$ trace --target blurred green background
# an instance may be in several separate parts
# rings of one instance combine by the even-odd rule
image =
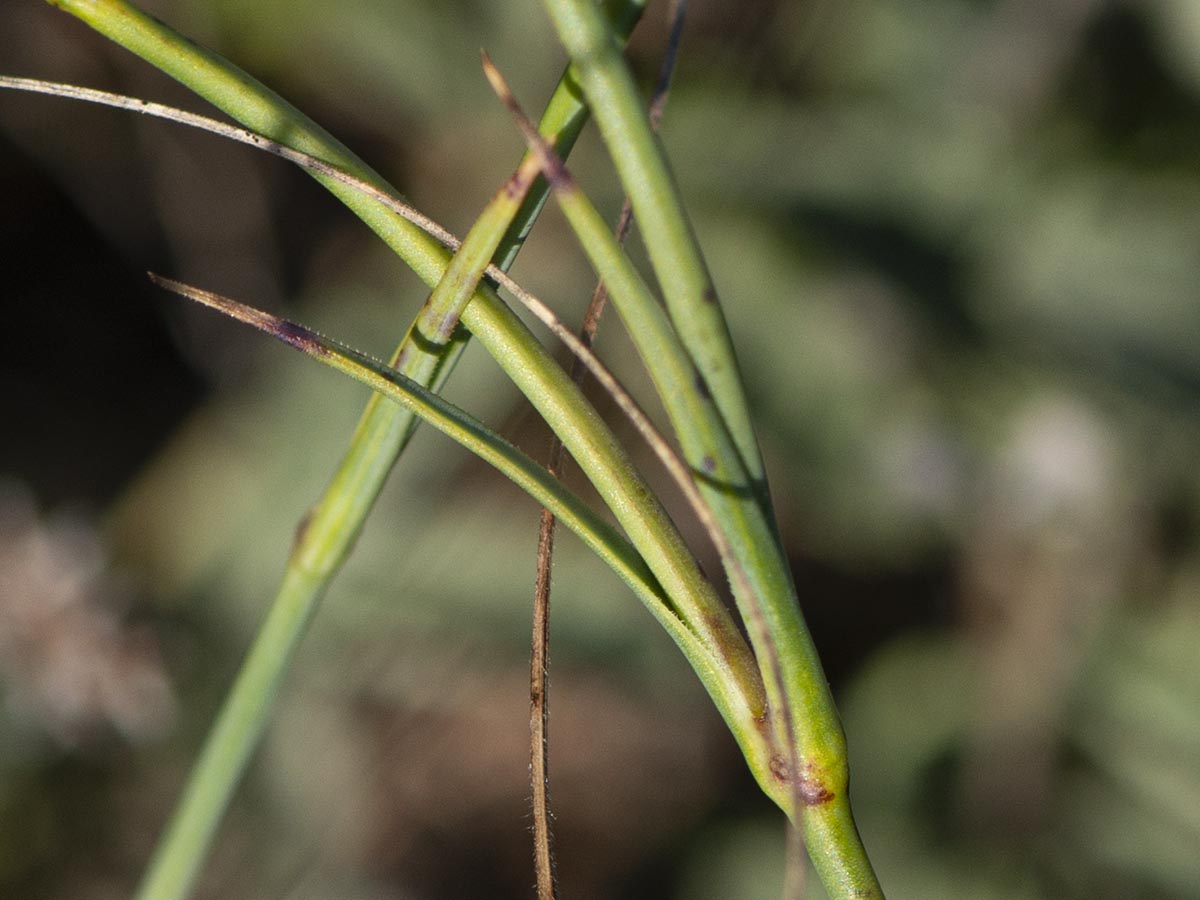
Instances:
[[[805,609],[845,715],[859,821],[890,898],[1200,898],[1200,6],[1193,0],[877,0],[693,3],[663,134],[732,319]],[[332,471],[366,396],[360,387],[148,286],[149,268],[294,317],[385,356],[425,293],[355,219],[287,164],[161,123],[45,98],[0,95],[0,105],[0,280],[5,295],[0,384],[0,896],[50,899],[127,897],[274,588],[295,526]],[[420,433],[315,624],[267,741],[225,825],[201,890],[202,898],[435,898],[532,896],[526,756],[528,624],[536,523],[534,505],[435,434]],[[551,744],[561,883],[564,897],[774,898],[782,885],[782,819],[759,794],[681,656],[613,577],[564,537],[555,574]],[[513,166],[520,141],[478,72],[478,47],[486,47],[530,108],[546,98],[563,62],[536,0],[159,1],[148,9],[263,78],[387,173],[423,210],[461,234]],[[42,2],[0,4],[0,71],[108,88],[204,111],[187,93]],[[548,209],[514,274],[574,321],[592,280],[561,219]],[[476,348],[455,373],[448,394],[541,455],[548,438]],[[621,198],[593,133],[572,161],[587,190],[614,216]],[[666,36],[658,3],[630,49],[638,73],[650,83]],[[633,357],[614,319],[601,331],[600,355],[632,374]]]

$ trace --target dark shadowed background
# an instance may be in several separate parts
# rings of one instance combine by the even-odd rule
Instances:
[[[872,0],[722,3],[694,0],[663,135],[732,320],[806,614],[845,714],[859,820],[889,898],[1200,898],[1200,39],[1195,0]],[[51,900],[127,897],[275,587],[296,524],[332,472],[366,397],[365,389],[149,285],[151,269],[293,317],[382,357],[403,332],[426,292],[359,222],[290,165],[168,124],[49,98],[0,93],[0,895]],[[526,755],[528,626],[536,526],[534,504],[435,434],[423,430],[402,462],[355,554],[318,616],[265,745],[221,833],[200,897],[364,900],[533,896]],[[567,536],[557,561],[552,654],[552,782],[564,898],[774,899],[782,884],[782,817],[759,795],[721,723],[673,645],[615,579]],[[474,0],[158,0],[146,8],[271,84],[385,173],[424,211],[461,234],[515,164],[521,142],[478,71],[485,46],[531,109],[546,98],[563,62],[539,3]],[[41,1],[0,3],[0,72],[72,82],[209,111],[184,90]],[[561,219],[549,209],[513,274],[576,321],[592,280]],[[453,377],[448,394],[540,455],[548,438],[476,347]],[[594,133],[572,159],[583,185],[614,218],[621,198]],[[644,84],[656,71],[666,29],[657,3],[630,50]],[[600,355],[632,374],[634,359],[615,319],[601,328]]]

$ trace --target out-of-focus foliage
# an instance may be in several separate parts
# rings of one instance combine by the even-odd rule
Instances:
[[[695,0],[663,134],[730,313],[806,606],[843,701],[860,824],[890,898],[1200,898],[1200,601],[1200,13],[1190,0],[868,0],[721,4]],[[230,820],[206,890],[209,896],[436,897],[519,894],[531,880],[525,824],[523,672],[535,523],[531,504],[431,434],[420,434],[318,620],[259,768]],[[273,590],[293,529],[344,448],[364,393],[307,363],[162,300],[146,313],[169,320],[178,351],[212,386],[203,402],[163,427],[154,451],[105,503],[102,559],[125,574],[87,582],[126,586],[89,600],[118,648],[141,634],[137,662],[154,678],[159,655],[175,687],[176,728],[168,740],[108,716],[117,737],[64,740],[50,705],[41,741],[0,744],[0,832],[34,837],[1,843],[0,892],[39,897],[120,896],[133,881],[215,705]],[[740,795],[739,762],[671,645],[600,565],[564,538],[556,578],[552,747],[564,892],[570,896],[776,897],[782,880],[782,826],[761,799]],[[88,296],[80,286],[39,299],[67,318],[74,307],[120,303],[150,266],[294,315],[361,348],[385,355],[423,298],[413,279],[301,176],[198,137],[41,100],[0,98],[0,135],[51,176],[133,270]],[[258,73],[396,178],[424,210],[461,231],[508,172],[520,145],[475,68],[483,44],[532,107],[550,86],[562,61],[536,3],[358,1],[348,4],[163,0],[153,10]],[[38,3],[0,7],[0,69],[188,102],[187,98]],[[588,273],[550,210],[515,273],[563,311],[578,310],[590,289]],[[475,351],[454,376],[450,394],[537,450],[546,438]],[[7,511],[0,559],[58,532],[21,503]],[[34,695],[12,653],[40,645],[2,643],[7,735]],[[45,493],[46,457],[68,468],[83,450],[47,441],[42,459],[6,460],[6,475]],[[614,185],[592,140],[575,163],[587,190],[615,210]],[[656,17],[632,46],[640,72],[653,73],[663,28]],[[614,319],[599,346],[618,369],[632,363]],[[5,587],[0,623],[12,622],[16,589]],[[62,340],[63,322],[28,341]]]

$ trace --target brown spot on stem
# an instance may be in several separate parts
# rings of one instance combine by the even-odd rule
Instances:
[[[808,807],[813,807],[823,805],[833,800],[836,796],[818,777],[816,767],[809,763],[802,764],[799,781],[793,783],[790,766],[784,756],[776,754],[772,756],[769,762],[769,769],[773,777],[781,783],[792,785],[801,802]]]
[[[801,782],[799,792],[802,802],[807,806],[811,807],[823,805],[833,800],[835,795],[821,784],[817,783],[813,784]]]
[[[292,547],[292,553],[295,554],[304,543],[315,512],[311,507],[303,516],[298,523],[294,533]]]
[[[520,171],[514,173],[505,183],[503,190],[504,195],[506,199],[514,201],[521,200],[528,188],[527,180],[522,177]]]
[[[704,377],[700,372],[695,372],[694,385],[700,396],[706,400],[712,399],[710,390]]]
[[[270,330],[282,341],[308,354],[315,356],[326,357],[331,355],[330,351],[322,345],[316,334],[306,327],[284,319],[277,319],[270,324]]]
[[[789,766],[782,756],[778,755],[773,755],[769,761],[769,769],[772,775],[776,780],[787,784],[791,779]]]
[[[806,806],[817,806],[830,802],[835,796],[821,780],[815,767],[810,763],[805,763],[802,767],[800,779],[798,786],[799,794]]]
[[[718,298],[715,289],[711,284],[705,288],[702,298],[705,303],[714,304],[718,303]]]

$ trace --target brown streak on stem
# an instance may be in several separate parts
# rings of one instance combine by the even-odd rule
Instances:
[[[557,892],[549,795],[548,729],[548,656],[551,572],[556,517],[547,509],[543,508],[540,517],[537,557],[537,569],[533,609],[530,685],[531,780],[532,794],[535,868],[539,900],[555,900]],[[557,475],[563,454],[561,442],[555,440],[551,453],[550,471]]]
[[[539,900],[557,900],[557,885],[549,795],[548,730],[548,658],[551,575],[556,518],[550,510],[543,508],[540,517],[533,616],[530,690],[531,698],[531,776],[534,815],[535,863]],[[579,335],[580,346],[591,349],[607,300],[607,289],[602,281],[597,283],[585,314]],[[562,441],[555,436],[550,447],[548,469],[557,477],[561,477],[565,455]],[[624,241],[632,221],[632,206],[626,198],[616,229],[617,241]],[[587,370],[582,358],[575,355],[570,376],[577,384],[582,382]]]

